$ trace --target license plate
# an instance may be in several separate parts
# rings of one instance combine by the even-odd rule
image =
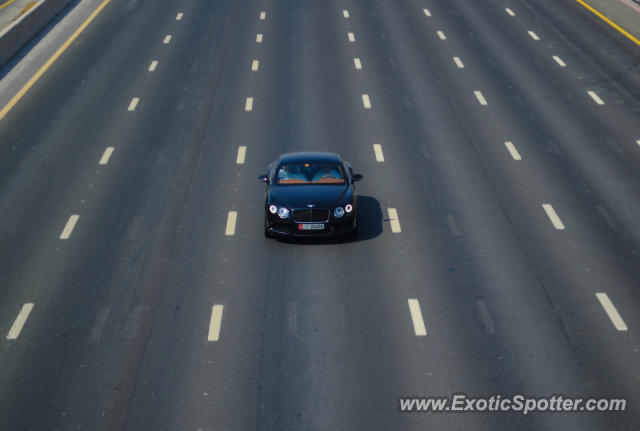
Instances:
[[[304,224],[298,224],[298,229],[301,230],[324,230],[324,224],[314,224],[306,223]]]

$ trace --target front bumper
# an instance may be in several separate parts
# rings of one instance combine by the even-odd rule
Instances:
[[[299,237],[328,237],[342,235],[353,233],[356,228],[356,214],[347,214],[339,220],[332,216],[327,223],[323,223],[325,227],[323,230],[299,230],[298,223],[294,222],[291,218],[285,219],[281,219],[277,216],[269,214],[267,217],[266,228],[267,232],[274,236]]]

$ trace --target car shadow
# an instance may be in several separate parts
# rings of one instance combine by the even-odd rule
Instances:
[[[358,235],[355,237],[348,235],[325,238],[286,238],[288,237],[277,238],[278,241],[296,244],[332,244],[358,242],[369,240],[379,236],[382,232],[383,213],[379,201],[375,198],[370,196],[358,195]]]

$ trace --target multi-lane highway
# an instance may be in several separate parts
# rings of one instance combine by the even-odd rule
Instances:
[[[572,0],[520,0],[82,0],[3,70],[0,87],[0,322],[0,430],[639,430],[640,424],[640,48]],[[337,151],[364,177],[359,189],[360,233],[356,240],[309,242],[268,240],[263,237],[263,185],[255,180],[280,153],[300,150]],[[473,396],[510,395],[626,398],[625,412],[521,413],[401,413],[399,397],[447,396],[462,392]]]

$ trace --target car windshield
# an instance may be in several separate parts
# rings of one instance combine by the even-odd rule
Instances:
[[[326,162],[305,162],[303,163],[293,163],[280,165],[277,172],[276,179],[276,184],[345,184],[342,166],[338,163]]]

